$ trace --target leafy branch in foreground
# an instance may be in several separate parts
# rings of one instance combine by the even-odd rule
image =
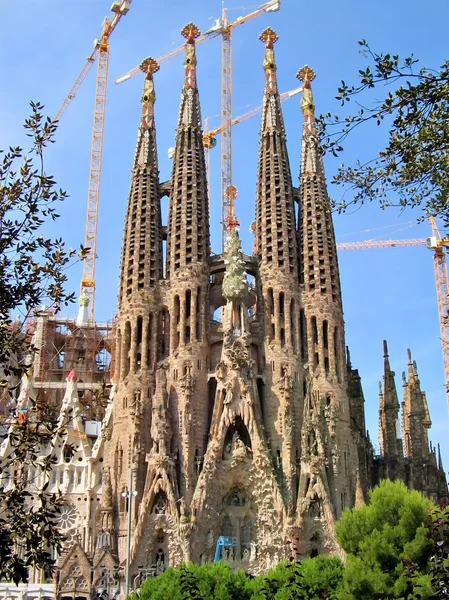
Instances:
[[[42,116],[42,104],[30,102],[32,112],[24,125],[27,135],[32,138],[32,148],[27,154],[21,147],[11,147],[6,151],[0,150],[0,363],[6,371],[1,383],[5,386],[5,379],[11,372],[20,377],[23,371],[17,362],[30,345],[29,337],[23,329],[26,318],[44,302],[56,312],[63,306],[75,301],[75,293],[65,293],[64,286],[67,280],[66,271],[76,257],[83,259],[88,249],[81,247],[79,251],[71,249],[67,250],[61,238],[52,239],[43,235],[42,228],[47,222],[57,219],[56,205],[68,198],[67,193],[57,187],[54,178],[46,173],[44,166],[44,149],[53,139],[57,124]],[[10,314],[14,310],[22,313],[16,322],[12,323]]]
[[[440,216],[449,224],[449,61],[445,60],[439,69],[418,68],[418,60],[411,55],[403,60],[396,54],[376,54],[364,39],[359,43],[362,52],[370,64],[363,70],[359,71],[359,84],[351,86],[342,81],[337,97],[343,107],[353,99],[359,107],[357,112],[344,116],[325,114],[317,118],[317,128],[323,150],[337,157],[343,150],[343,145],[357,128],[371,124],[388,128],[388,143],[374,158],[362,164],[358,162],[353,166],[340,165],[332,183],[348,186],[353,196],[349,201],[334,202],[334,209],[343,213],[348,207],[362,204],[367,201],[377,200],[383,209],[390,206],[409,207],[420,207],[424,213],[423,217]],[[373,101],[371,89],[387,89],[383,99]]]
[[[59,549],[63,538],[58,529],[60,509],[64,502],[61,494],[47,493],[48,477],[54,463],[52,451],[55,442],[64,435],[63,425],[39,398],[28,398],[27,411],[19,412],[17,405],[17,392],[22,378],[26,375],[37,349],[33,347],[29,320],[43,302],[55,312],[75,299],[75,295],[64,290],[67,279],[66,271],[76,260],[84,258],[88,249],[67,250],[61,238],[51,239],[43,234],[44,225],[58,218],[56,206],[67,198],[67,194],[57,186],[53,177],[46,173],[44,166],[44,150],[53,140],[57,123],[43,117],[41,103],[31,103],[31,114],[24,124],[26,135],[32,139],[29,153],[18,147],[11,147],[6,151],[0,150],[0,387],[2,403],[10,410],[6,422],[10,429],[0,451],[0,579],[12,580],[16,583],[27,581],[29,567],[40,568],[46,577],[51,576],[54,563],[50,554],[51,547]],[[13,311],[21,314],[12,322],[11,315]]]

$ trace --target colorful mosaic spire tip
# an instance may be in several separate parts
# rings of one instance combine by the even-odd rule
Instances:
[[[260,34],[259,39],[264,43],[265,43],[267,48],[272,48],[274,43],[279,39],[277,34],[276,33],[272,28],[268,27]]]
[[[201,33],[197,26],[191,22],[189,22],[189,23],[185,25],[181,31],[181,35],[186,38],[187,42],[193,44],[195,39],[199,37]]]
[[[315,79],[316,75],[314,71],[307,65],[306,65],[300,69],[297,73],[296,77],[300,80],[306,83],[306,82],[310,82]]]
[[[143,60],[139,66],[140,70],[147,74],[152,74],[156,72],[160,69],[160,66],[156,60],[151,57],[147,57],[147,58]]]

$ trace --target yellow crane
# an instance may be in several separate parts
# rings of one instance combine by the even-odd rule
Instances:
[[[89,316],[92,321],[94,316],[96,244],[100,183],[106,92],[108,72],[109,46],[109,39],[122,17],[128,13],[132,0],[116,0],[111,7],[112,17],[103,19],[101,35],[95,40],[93,49],[81,71],[64,100],[54,119],[56,121],[60,120],[97,58],[98,58],[94,107],[94,113],[90,161],[85,239],[84,245],[89,251],[83,263],[83,274],[81,282],[81,293],[87,295],[89,299]]]
[[[446,256],[449,246],[449,237],[442,237],[439,232],[434,218],[430,218],[432,233],[431,237],[405,240],[379,240],[381,241],[370,240],[363,242],[341,243],[337,244],[337,250],[358,250],[378,248],[397,247],[424,246],[433,251],[435,280],[437,297],[438,311],[442,349],[444,374],[447,401],[449,410],[449,291],[449,280],[448,276]]]
[[[227,17],[227,9],[223,8],[221,18],[214,21],[213,26],[196,40],[196,46],[218,35],[222,35],[222,64],[221,73],[222,83],[221,106],[221,124],[220,131],[222,135],[221,164],[222,180],[221,184],[222,204],[222,239],[224,244],[226,225],[227,205],[229,195],[235,197],[236,189],[232,184],[232,56],[232,44],[231,35],[233,29],[263,14],[278,11],[281,4],[280,0],[270,0],[253,11],[230,22]],[[159,64],[164,62],[182,53],[185,46],[181,46],[156,59]],[[121,84],[140,72],[138,65],[114,81],[117,84]]]
[[[206,162],[208,174],[208,181],[210,181],[210,150],[215,147],[217,143],[216,138],[219,134],[223,132],[223,124],[211,130],[208,129],[208,119],[206,117],[203,135],[203,143],[206,153]],[[262,109],[262,105],[260,105],[231,120],[231,127],[240,123],[260,113]],[[301,86],[292,90],[284,92],[279,96],[281,103],[293,97],[301,92],[303,88]]]

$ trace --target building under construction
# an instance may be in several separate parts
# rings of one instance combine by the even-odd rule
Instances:
[[[316,135],[312,87],[315,74],[307,65],[297,73],[303,84],[301,107],[303,115],[301,160],[298,188],[292,180],[276,73],[274,46],[278,36],[269,27],[261,35],[264,51],[262,81],[264,88],[256,181],[254,254],[242,254],[232,196],[228,194],[225,253],[211,256],[209,233],[209,202],[195,48],[198,29],[190,22],[181,32],[186,39],[183,79],[171,178],[168,187],[160,184],[156,141],[154,76],[159,66],[152,58],[142,62],[145,80],[122,247],[117,318],[113,325],[90,325],[84,296],[77,321],[67,321],[42,312],[35,323],[34,344],[40,349],[18,399],[18,410],[27,413],[30,393],[74,416],[65,441],[55,449],[57,459],[48,490],[62,489],[68,500],[60,522],[67,538],[54,585],[36,580],[26,594],[30,599],[40,584],[45,597],[88,599],[107,587],[110,595],[182,562],[211,563],[218,549],[220,558],[252,574],[266,571],[286,556],[285,539],[295,534],[301,555],[342,554],[335,537],[335,524],[344,509],[366,501],[368,489],[384,478],[400,479],[438,501],[447,497],[447,484],[439,454],[429,444],[430,415],[411,354],[403,381],[402,415],[386,342],[379,412],[380,454],[376,455],[366,432],[362,384],[346,349],[337,250],[320,148]],[[161,221],[161,194],[169,193],[168,223]],[[63,451],[65,442],[76,447],[73,457]],[[162,247],[167,242],[165,265]],[[6,594],[17,597],[10,586]]]

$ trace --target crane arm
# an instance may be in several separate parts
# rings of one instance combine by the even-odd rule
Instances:
[[[177,56],[185,51],[185,46],[183,45],[156,59],[156,61],[161,64]],[[211,30],[203,34],[195,40],[195,45],[200,44],[221,34],[221,29],[216,30]],[[126,74],[118,78],[113,82],[116,84],[120,84],[130,79],[140,73],[142,73],[139,66],[136,67],[127,72]]]
[[[95,48],[91,55],[87,59],[87,61],[74,83],[72,87],[67,95],[64,99],[62,104],[53,120],[55,121],[59,121],[70,103],[73,99],[92,66],[95,61],[95,59],[97,52],[97,48]]]
[[[123,15],[127,14],[131,0],[123,0],[114,3],[110,9],[115,13],[113,18],[109,20],[105,18],[102,25],[102,32],[100,38],[94,41],[94,47],[91,53],[88,57],[84,66],[64,100],[53,121],[59,121],[63,115],[71,101],[73,100],[77,92],[94,63],[101,43],[106,43]]]
[[[381,240],[377,241],[373,240],[362,242],[338,243],[336,248],[339,250],[358,250],[378,248],[396,247],[427,246],[427,239],[423,238],[419,238],[417,239],[395,240]]]
[[[265,12],[273,12],[279,10],[280,6],[280,0],[271,0],[254,11],[227,24],[225,28],[233,28],[249,21]],[[218,19],[216,22],[217,24],[200,36],[195,42],[196,46],[206,41],[224,33],[225,27],[222,20]],[[156,59],[159,65],[184,52],[184,45],[183,45]],[[139,66],[136,66],[124,75],[116,79],[114,83],[116,84],[120,84],[132,78],[141,72]]]
[[[280,8],[280,0],[271,0],[254,11],[246,15],[239,17],[226,25],[230,29],[234,28],[255,18],[265,13],[270,12],[277,12]]]
[[[259,105],[259,106],[239,116],[232,119],[231,124],[233,126],[242,122],[252,117],[261,112],[263,106]],[[303,90],[302,86],[293,90],[282,93],[279,97],[281,102],[290,98],[298,94]],[[222,129],[222,125],[209,131],[205,132],[203,138],[210,139],[221,133]]]

